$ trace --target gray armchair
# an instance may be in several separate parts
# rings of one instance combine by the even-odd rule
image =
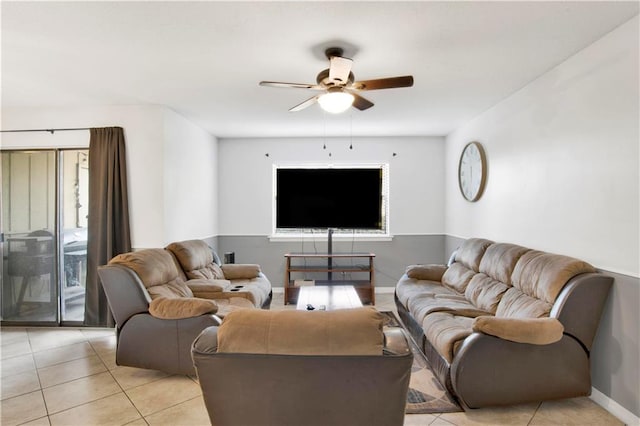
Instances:
[[[381,314],[370,308],[334,311],[275,311],[253,310],[237,311],[226,316],[221,327],[209,327],[193,343],[192,354],[204,399],[212,424],[217,426],[242,425],[271,425],[275,426],[300,425],[390,426],[403,424],[408,388],[413,357],[403,330],[398,328],[383,330]]]

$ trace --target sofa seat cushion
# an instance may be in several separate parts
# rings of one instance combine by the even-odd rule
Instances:
[[[251,309],[255,309],[255,307],[251,301],[245,298],[241,297],[231,297],[229,298],[219,299],[215,299],[215,302],[218,307],[216,314],[218,317],[222,318],[226,317],[230,313],[238,310]]]
[[[231,313],[226,317],[218,331],[218,352],[235,353],[295,355],[383,355],[383,316],[373,308],[359,308],[329,311],[271,311],[254,309]]]
[[[463,295],[447,294],[423,294],[414,296],[410,299],[407,307],[412,316],[418,323],[422,323],[426,316],[435,312],[448,312],[467,317],[473,317],[490,314],[491,313],[477,308],[463,297]]]
[[[444,312],[435,312],[426,316],[422,323],[422,326],[426,337],[431,344],[444,359],[450,364],[457,353],[461,345],[465,338],[472,334],[474,318],[459,316],[452,313]]]
[[[413,297],[425,294],[441,294],[456,295],[457,293],[447,288],[442,286],[439,282],[433,281],[413,279],[404,274],[398,282],[395,290],[396,296],[403,306],[408,307],[409,302]]]
[[[271,290],[271,285],[265,275],[261,273],[257,278],[247,279],[235,279],[230,281],[230,286],[227,290],[227,292],[238,293],[243,293],[243,297],[245,297],[252,301],[256,307],[260,307],[268,300]]]

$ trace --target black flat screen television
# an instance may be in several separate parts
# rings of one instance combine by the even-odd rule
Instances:
[[[276,229],[298,229],[311,228],[320,229],[329,228],[371,230],[383,230],[382,201],[382,168],[277,168],[276,173]]]

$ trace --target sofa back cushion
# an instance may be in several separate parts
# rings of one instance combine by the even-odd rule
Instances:
[[[498,281],[483,273],[479,273],[474,275],[465,290],[465,298],[477,308],[495,314],[499,303],[502,297],[510,287],[502,282]]]
[[[173,253],[188,279],[224,279],[225,277],[220,268],[214,261],[213,253],[210,247],[202,240],[187,240],[189,241],[175,242],[165,248]]]
[[[530,250],[523,247],[511,244],[501,243],[495,243],[486,248],[485,252],[480,261],[479,268],[479,273],[473,275],[465,291],[465,296],[472,304],[478,308],[495,314],[498,305],[502,297],[511,286],[511,278],[517,262],[523,254]]]
[[[162,296],[170,298],[173,297],[193,297],[193,294],[183,281],[179,276],[179,272],[171,255],[166,251],[162,249],[147,249],[139,251],[121,254],[113,258],[109,263],[111,265],[121,265],[134,271],[146,288],[152,299]]]
[[[226,316],[218,331],[218,352],[236,353],[296,355],[383,355],[383,316],[373,308],[365,308],[324,311],[272,311],[257,309],[234,311]]]
[[[532,250],[517,245],[505,243],[496,243],[489,246],[482,257],[478,270],[488,276],[509,286],[512,285],[511,280],[516,264],[525,253]]]
[[[467,286],[473,277],[479,270],[481,260],[486,250],[493,242],[488,240],[476,238],[472,238],[465,241],[458,249],[455,256],[455,262],[451,264],[442,277],[442,284],[458,293],[464,294]]]
[[[577,275],[584,273],[595,272],[595,268],[587,263],[570,257],[531,250],[522,255],[515,266],[512,278],[513,288],[509,289],[502,298],[496,311],[496,316],[531,318],[548,316],[555,299],[568,281]]]

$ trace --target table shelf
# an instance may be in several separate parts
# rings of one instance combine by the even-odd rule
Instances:
[[[284,304],[296,303],[300,287],[296,287],[296,275],[319,274],[326,274],[326,279],[312,279],[315,286],[352,285],[363,303],[375,304],[374,269],[373,260],[376,254],[370,253],[314,253],[310,254],[298,253],[286,253],[285,257],[286,265],[284,287]],[[354,260],[360,262],[354,264]],[[343,264],[346,260],[349,264]],[[327,263],[321,264],[323,260]],[[356,275],[355,279],[352,275]]]

